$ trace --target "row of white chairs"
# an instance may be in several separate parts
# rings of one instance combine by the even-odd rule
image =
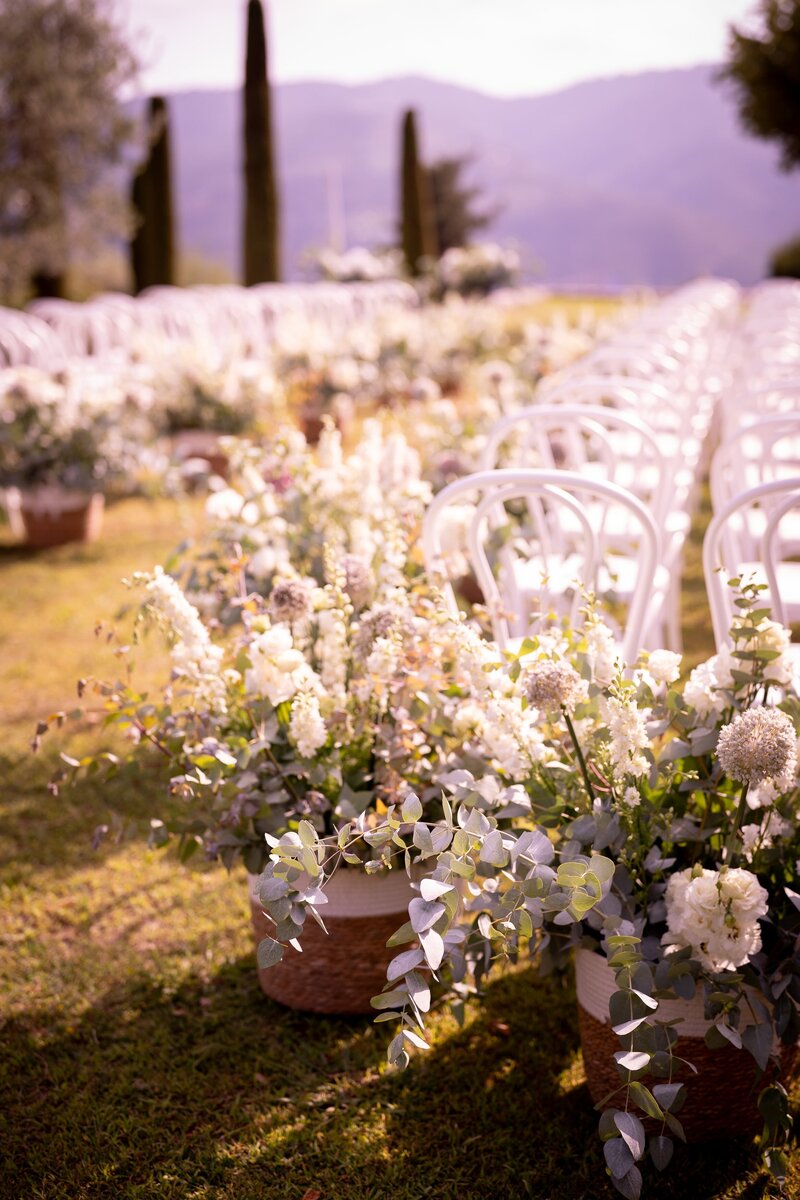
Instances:
[[[342,333],[354,323],[392,309],[413,308],[419,301],[413,286],[396,280],[366,284],[265,284],[250,288],[227,286],[182,288],[160,287],[147,290],[136,298],[119,293],[102,294],[83,304],[54,298],[33,301],[26,312],[0,308],[0,367],[31,365],[51,369],[76,358],[125,361],[172,353],[178,348],[194,348],[223,360],[232,356],[257,357],[266,353],[280,332],[281,323],[297,317],[323,322],[333,334]]]
[[[767,587],[763,603],[784,626],[800,623],[800,381],[800,284],[790,281],[769,281],[753,291],[740,325],[734,381],[720,408],[722,437],[711,464],[710,485],[713,515],[704,544],[704,570],[717,646],[725,644],[734,609],[729,578],[753,579]],[[800,646],[792,650],[800,662]]]
[[[717,401],[726,383],[727,356],[739,304],[738,288],[723,281],[709,281],[677,292],[573,367],[544,383],[533,406],[503,419],[488,436],[480,472],[454,482],[434,499],[424,523],[423,546],[428,567],[447,574],[448,522],[459,509],[468,561],[484,595],[495,638],[503,648],[528,632],[536,612],[556,611],[575,618],[587,588],[610,603],[610,615],[618,622],[621,651],[630,658],[643,646],[680,645],[679,603],[682,556],[703,463],[702,451]],[[451,605],[458,603],[453,588],[447,587]]]

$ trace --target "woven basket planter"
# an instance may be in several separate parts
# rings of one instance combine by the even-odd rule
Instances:
[[[194,459],[206,463],[214,474],[227,478],[229,470],[229,460],[220,448],[220,435],[210,430],[189,429],[177,431],[171,438],[171,454],[181,465]]]
[[[343,438],[347,437],[350,431],[353,419],[352,412],[347,412],[344,406],[332,406],[323,412],[312,406],[308,406],[300,410],[298,421],[308,446],[318,446],[325,425],[324,416],[329,416],[333,419],[334,425]]]
[[[26,545],[35,548],[53,547],[73,542],[90,542],[96,540],[101,532],[104,507],[104,496],[100,493],[90,494],[66,490],[56,487],[44,487],[27,491],[21,490],[19,494],[19,517]]]
[[[329,903],[319,910],[328,931],[327,936],[311,917],[306,920],[301,941],[304,951],[300,954],[288,947],[282,961],[275,966],[258,972],[260,985],[267,996],[293,1009],[330,1014],[360,1014],[372,1012],[371,998],[382,991],[386,982],[386,967],[399,950],[386,947],[386,942],[407,919],[407,907],[414,894],[408,876],[400,869],[369,877],[358,869],[342,868],[335,873],[325,888]],[[274,925],[267,919],[254,892],[257,876],[249,876],[251,912],[256,944],[274,933]]]
[[[738,1136],[752,1136],[764,1124],[757,1110],[759,1091],[777,1078],[787,1079],[795,1069],[796,1048],[781,1047],[781,1072],[771,1062],[762,1074],[751,1055],[730,1045],[712,1051],[704,1043],[704,1034],[711,1023],[705,1019],[702,993],[698,992],[691,1001],[660,1001],[657,1015],[659,1020],[681,1019],[678,1040],[672,1051],[694,1065],[698,1074],[678,1062],[672,1079],[686,1084],[686,1100],[678,1116],[689,1142],[697,1143]],[[587,1082],[593,1102],[597,1104],[620,1086],[621,1079],[612,1055],[621,1048],[620,1040],[611,1028],[608,1010],[609,997],[616,989],[614,974],[602,955],[581,949],[576,952],[575,964],[580,1036]],[[648,1088],[664,1080],[645,1075],[642,1080]],[[741,1030],[753,1021],[743,1006]]]

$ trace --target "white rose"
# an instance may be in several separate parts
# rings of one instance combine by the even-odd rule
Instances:
[[[676,681],[679,677],[682,658],[680,654],[663,649],[657,649],[650,653],[648,661],[648,671],[656,683],[668,684]]]

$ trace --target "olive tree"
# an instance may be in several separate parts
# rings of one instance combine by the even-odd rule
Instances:
[[[31,289],[41,295],[59,295],[67,266],[77,258],[88,258],[115,237],[125,237],[130,231],[130,211],[112,172],[122,162],[134,128],[124,109],[120,94],[136,75],[136,61],[112,15],[111,0],[0,0],[0,295],[7,300]]]

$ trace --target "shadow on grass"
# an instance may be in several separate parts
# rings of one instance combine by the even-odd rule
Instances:
[[[164,819],[178,804],[167,797],[167,776],[157,759],[147,760],[137,773],[105,778],[81,779],[75,785],[63,784],[55,796],[48,789],[48,783],[59,762],[58,753],[61,748],[54,737],[47,752],[40,754],[0,754],[0,770],[4,783],[0,832],[0,871],[7,883],[34,876],[43,869],[58,867],[62,872],[103,861],[105,854],[114,850],[120,838],[146,837],[150,818],[156,816]],[[109,835],[95,842],[95,832],[102,826],[109,826]]]
[[[528,971],[492,983],[476,1018],[400,1075],[383,1071],[387,1030],[364,1019],[328,1019],[292,1013],[265,999],[258,989],[250,955],[229,964],[206,982],[194,976],[170,996],[141,975],[117,985],[73,1022],[57,1010],[25,1014],[0,1033],[3,1195],[65,1200],[212,1197],[229,1200],[300,1200],[308,1190],[323,1200],[516,1200],[598,1200],[615,1195],[607,1183],[593,1113],[579,1067],[571,991],[558,981],[540,982]],[[770,1194],[747,1145],[682,1151],[666,1182],[651,1180],[646,1194],[655,1200],[678,1196],[701,1200],[726,1196],[756,1200]]]

